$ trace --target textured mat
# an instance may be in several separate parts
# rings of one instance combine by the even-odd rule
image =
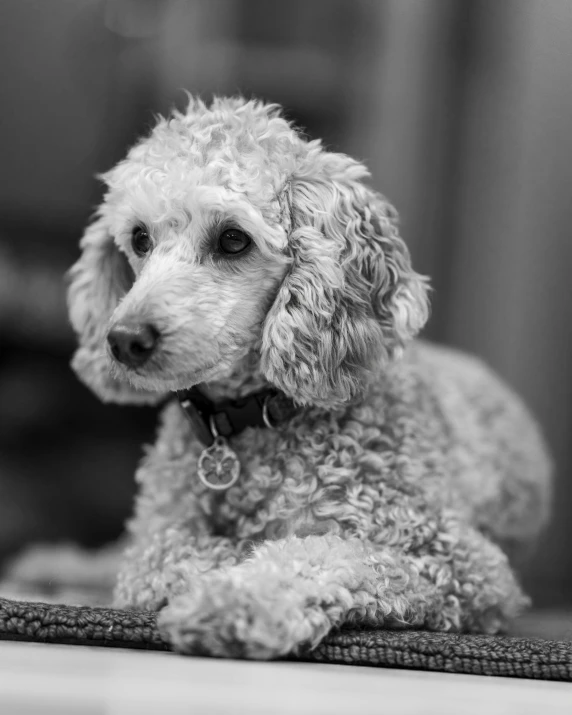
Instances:
[[[404,668],[471,674],[572,681],[572,643],[539,639],[502,636],[479,636],[429,633],[421,631],[375,631],[343,630],[329,636],[318,648],[295,659],[316,662]],[[159,650],[169,649],[157,630],[155,613],[131,612],[100,608],[57,605],[16,601],[0,598],[0,639],[98,646],[110,646]]]

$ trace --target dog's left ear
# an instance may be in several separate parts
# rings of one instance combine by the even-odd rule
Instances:
[[[428,281],[412,269],[408,250],[398,233],[396,212],[387,201],[361,182],[369,174],[363,166],[344,155],[322,152],[317,144],[310,146],[307,160],[289,186],[287,201],[293,221],[289,242],[292,265],[266,318],[262,339],[261,366],[267,379],[299,404],[314,405],[331,409],[352,401],[363,394],[372,376],[388,361],[398,357],[407,343],[418,333],[428,318]]]

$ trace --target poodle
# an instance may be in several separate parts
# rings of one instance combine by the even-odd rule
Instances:
[[[148,449],[136,475],[139,491],[113,598],[118,608],[159,610],[160,629],[179,652],[266,659],[315,647],[330,630],[345,626],[497,633],[528,604],[511,562],[527,552],[547,518],[550,498],[550,460],[540,431],[520,399],[478,359],[415,339],[428,317],[428,281],[413,270],[393,206],[364,183],[369,174],[362,164],[301,135],[273,104],[239,98],[215,98],[210,105],[190,96],[188,108],[163,119],[103,178],[107,194],[81,241],[82,254],[70,272],[68,304],[79,344],[72,365],[79,376],[104,402],[164,404],[156,444]]]

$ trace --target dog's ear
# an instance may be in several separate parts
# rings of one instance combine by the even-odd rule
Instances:
[[[100,216],[86,230],[80,242],[81,256],[68,273],[68,309],[71,323],[78,337],[79,346],[72,360],[72,366],[79,378],[105,402],[148,404],[156,402],[160,396],[136,390],[127,383],[116,379],[111,375],[109,360],[106,353],[106,336],[110,318],[122,297],[127,293],[133,283],[133,274],[126,257],[118,250],[108,230],[106,220]]]
[[[365,186],[361,180],[368,175],[366,168],[342,154],[310,152],[306,166],[290,184],[288,194],[292,225],[289,239],[292,265],[267,316],[263,331],[261,365],[267,379],[300,404],[309,404],[332,409],[358,398],[365,390],[369,380],[387,361],[399,356],[405,345],[422,328],[428,317],[428,281],[412,269],[408,250],[398,233],[396,212],[384,198]]]

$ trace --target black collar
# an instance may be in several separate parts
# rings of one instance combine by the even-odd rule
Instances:
[[[176,393],[182,408],[193,426],[197,436],[204,445],[211,446],[217,436],[228,437],[238,434],[248,427],[253,426],[274,428],[294,416],[295,408],[293,401],[282,393],[270,388],[265,389],[237,400],[228,400],[216,403],[207,398],[197,386]]]

